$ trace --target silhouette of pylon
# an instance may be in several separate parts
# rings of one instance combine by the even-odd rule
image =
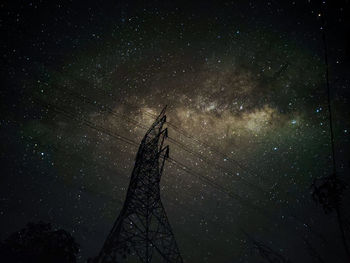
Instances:
[[[167,137],[167,128],[163,129],[163,125],[166,123],[165,107],[145,135],[139,147],[135,163],[125,201],[122,209],[97,258],[93,261],[97,263],[122,262],[171,262],[182,263],[183,261],[181,256],[165,211],[160,198],[160,187],[159,185],[165,161],[169,156],[169,146],[163,146],[164,142]]]

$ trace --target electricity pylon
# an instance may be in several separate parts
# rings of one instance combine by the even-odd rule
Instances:
[[[165,161],[169,155],[169,146],[163,147],[164,141],[167,137],[167,128],[163,129],[163,125],[166,123],[165,107],[145,135],[139,147],[135,163],[125,201],[121,211],[97,258],[93,261],[97,263],[132,262],[141,262],[145,263],[154,262],[159,262],[182,263],[183,261],[181,256],[165,211],[160,198],[160,187],[159,185]]]

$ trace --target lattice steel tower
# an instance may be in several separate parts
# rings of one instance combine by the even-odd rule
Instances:
[[[166,121],[165,108],[164,108],[144,137],[139,147],[126,198],[122,209],[111,231],[106,240],[100,253],[94,262],[98,263],[121,262],[170,262],[183,263],[182,259],[170,225],[160,198],[160,187],[159,185],[165,161],[169,154],[169,146],[163,146],[164,141],[167,137],[167,129],[162,127]]]

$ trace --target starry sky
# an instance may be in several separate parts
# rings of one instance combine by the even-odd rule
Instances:
[[[330,175],[332,170],[329,117],[325,76],[325,50],[321,35],[325,32],[327,42],[336,160],[338,176],[347,183],[350,168],[349,147],[350,118],[349,99],[350,40],[349,1],[236,1],[12,1],[1,4],[0,28],[2,32],[1,53],[0,155],[1,160],[0,195],[0,240],[30,221],[46,221],[70,231],[81,246],[79,263],[97,255],[123,204],[138,146],[145,132],[166,104],[170,155],[176,162],[167,161],[161,182],[161,196],[178,244],[185,262],[262,262],[244,232],[266,244],[293,262],[312,262],[304,240],[310,242],[326,262],[344,262],[345,257],[335,216],[326,214],[311,200],[310,187],[314,179]],[[221,186],[215,188],[208,181]]]

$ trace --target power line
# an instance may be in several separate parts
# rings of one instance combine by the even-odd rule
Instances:
[[[230,157],[213,146],[191,135],[171,122],[167,122],[167,125],[172,128],[177,132],[187,138],[201,144],[215,153],[223,157],[226,161],[230,162],[237,167],[251,176],[257,177],[257,174],[253,172],[247,167],[231,157]],[[68,92],[76,97],[80,100],[88,103],[93,106],[99,106],[101,109],[106,111],[118,118],[123,118],[127,120],[137,126],[143,129],[149,129],[141,123],[129,117],[124,114],[115,112],[114,110],[107,106],[100,103],[95,100],[90,99],[84,95],[68,89],[69,88],[64,88],[56,86],[52,88],[59,90]],[[143,112],[149,116],[153,118],[157,117],[157,116],[147,111]],[[256,189],[259,187],[255,187]]]
[[[125,115],[117,113],[107,106],[103,105],[96,101],[91,100],[86,96],[73,91],[67,91],[72,95],[85,102],[95,107],[98,106],[110,113],[114,116],[119,118],[124,119],[143,129],[148,129],[138,122],[130,118]],[[169,138],[176,146],[191,154],[196,156],[201,159],[206,161],[207,164],[214,165],[219,169],[224,171],[228,170],[223,167],[215,163],[211,160],[199,153],[197,153],[187,147],[183,144],[172,138]],[[272,192],[268,192],[257,185],[251,183],[241,176],[238,176],[236,173],[235,177],[240,178],[241,181],[252,188],[266,195],[271,197]],[[206,147],[212,147],[190,135],[188,135],[178,127],[172,124],[167,122],[167,124],[177,130],[181,134],[189,138],[199,142],[205,144]],[[235,162],[239,167],[245,171],[246,168],[228,157],[222,153],[218,151],[215,152],[222,155],[228,158],[231,162]],[[145,113],[152,117],[158,117],[150,113],[147,112]],[[86,125],[95,126],[91,121]],[[139,145],[135,142],[133,142],[136,147]],[[56,88],[54,88],[63,91],[65,89]],[[129,140],[125,136],[124,139]],[[252,175],[249,171],[247,172]],[[233,173],[229,172],[231,175]]]
[[[81,101],[85,103],[87,103],[93,106],[93,107],[97,107],[97,106],[101,109],[99,110],[105,111],[109,113],[113,116],[119,118],[123,118],[127,120],[129,122],[143,129],[148,129],[148,127],[147,127],[141,123],[131,118],[130,118],[124,114],[120,113],[118,113],[111,108],[103,104],[84,95],[66,88],[58,87],[52,87],[55,89],[63,92],[67,92]]]
[[[168,159],[172,162],[179,168],[189,174],[196,177],[202,181],[208,184],[212,187],[216,189],[230,197],[236,200],[245,206],[255,211],[260,211],[258,212],[266,217],[271,218],[264,210],[257,206],[252,204],[252,201],[247,198],[244,198],[239,195],[234,193],[235,192],[230,191],[213,180],[206,176],[204,176],[198,173],[193,172],[188,166],[170,157]]]
[[[69,92],[72,95],[82,101],[91,105],[95,107],[100,106],[104,110],[108,112],[114,116],[118,118],[126,119],[129,122],[143,129],[149,129],[139,122],[125,115],[126,114],[117,113],[109,107],[89,98],[86,96],[70,90],[62,88],[55,87],[53,88],[64,92],[65,91]],[[234,164],[239,168],[247,173],[252,176],[257,176],[249,171],[248,168],[242,165],[237,161],[229,157],[202,141],[188,134],[173,124],[167,121],[167,125],[171,127],[175,130],[182,135],[203,145],[211,149],[216,153],[222,155],[227,160]],[[218,168],[222,170],[227,170],[227,169],[215,163],[204,156],[191,150],[187,147],[181,143],[172,138],[168,138],[175,144],[179,147],[193,155],[195,155],[200,158],[207,161],[209,163],[214,164]],[[236,174],[235,177],[239,178],[247,185],[267,195],[271,195],[272,194],[264,190],[259,186],[252,184],[242,177]],[[154,117],[158,117],[148,112],[144,112],[149,116]]]
[[[170,161],[180,169],[189,174],[196,177],[213,188],[216,189],[239,202],[243,205],[250,208],[251,210],[258,211],[260,214],[269,219],[274,219],[266,211],[258,206],[254,205],[250,199],[241,197],[241,196],[231,191],[219,184],[214,180],[206,176],[196,173],[186,165],[174,159],[169,157],[168,160]],[[140,145],[134,141],[116,133],[110,131],[100,126],[96,125],[90,121],[83,118],[79,118],[65,110],[55,105],[48,103],[37,101],[37,103],[43,105],[48,108],[71,119],[75,119],[81,121],[82,124],[95,130],[98,132],[104,133],[115,139],[119,140],[133,146],[137,147]]]
[[[214,147],[215,146],[210,145],[202,140],[199,139],[189,134],[185,131],[178,127],[178,125],[176,125],[171,122],[167,122],[167,125],[171,127],[175,130],[180,134],[192,140],[205,146],[205,147],[210,149],[217,154],[221,155],[223,157],[228,161],[233,163],[233,164],[237,166],[241,169],[245,171],[248,171],[248,168],[241,164],[237,161],[223,153]],[[150,116],[154,117],[154,115],[148,112],[146,113]]]
[[[186,146],[180,142],[179,142],[171,137],[168,137],[169,141],[170,141],[182,149],[191,154],[196,156],[201,159],[205,160],[208,163],[206,164],[211,164],[220,169],[224,171],[226,171],[227,174],[233,176],[237,178],[243,182],[247,185],[256,190],[265,194],[268,194],[268,192],[267,192],[260,187],[256,185],[251,183],[241,176],[240,176],[237,174],[233,174],[224,167],[220,165],[215,163],[211,160],[203,155],[195,152],[190,149]]]
[[[134,141],[123,136],[118,134],[112,133],[108,130],[100,126],[95,125],[94,123],[88,120],[83,118],[79,118],[67,111],[62,108],[52,104],[38,101],[36,102],[47,107],[47,108],[71,118],[82,122],[85,125],[97,131],[102,132],[114,138],[133,146],[138,146],[138,144]]]
[[[104,133],[111,137],[136,147],[139,145],[134,141],[129,139],[121,135],[112,132],[104,128],[94,124],[90,121],[83,118],[78,118],[72,114],[65,110],[55,105],[48,103],[37,101],[37,103],[43,105],[52,110],[67,117],[75,119],[81,121],[82,124],[87,126],[99,132]],[[250,200],[245,200],[240,196],[229,191],[208,177],[191,172],[190,168],[187,166],[174,159],[169,157],[169,159],[176,165],[183,170],[187,172],[192,175],[194,175],[207,183],[213,187],[225,193],[232,198],[236,199],[244,205],[248,206],[256,211],[260,211],[260,208],[252,205]],[[184,169],[185,166],[185,170]]]

